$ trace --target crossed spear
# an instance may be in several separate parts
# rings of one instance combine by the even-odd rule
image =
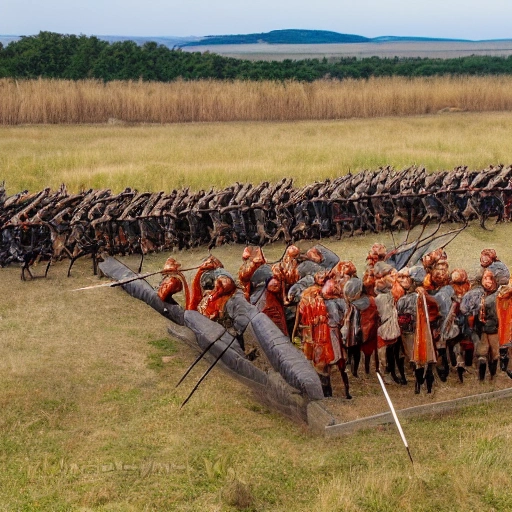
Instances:
[[[163,269],[157,271],[145,273],[140,275],[119,280],[119,281],[104,283],[97,285],[93,285],[79,288],[71,291],[79,291],[105,287],[113,287],[122,286],[129,283],[159,274],[169,274],[174,273]],[[193,388],[185,400],[181,403],[180,410],[188,402],[199,386],[231,346],[236,339],[234,336],[233,338],[220,353],[209,367],[204,373]],[[176,385],[176,389],[179,386],[191,371],[208,352],[220,338],[220,336],[208,344],[189,367]],[[180,269],[180,272],[197,269],[199,267],[197,266],[184,269]]]

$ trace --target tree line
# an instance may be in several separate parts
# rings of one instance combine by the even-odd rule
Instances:
[[[97,79],[106,81],[119,80],[141,80],[168,82],[179,79],[190,80],[207,79],[230,80],[296,80],[309,82],[325,78],[340,79],[366,79],[372,77],[395,76],[411,77],[453,75],[512,75],[512,57],[474,56],[446,59],[414,58],[383,58],[375,57],[360,59],[349,57],[335,60],[315,59],[272,61],[253,61],[224,57],[213,53],[185,52],[178,48],[172,49],[154,42],[147,42],[141,46],[132,41],[110,43],[93,36],[64,35],[51,32],[41,32],[34,36],[24,36],[19,40],[4,46],[0,43],[0,78],[34,79],[38,77],[70,80]]]

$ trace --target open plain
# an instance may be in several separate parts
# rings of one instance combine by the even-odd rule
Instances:
[[[376,56],[382,58],[454,58],[475,55],[507,56],[512,55],[512,40],[463,42],[451,41],[387,41],[367,43],[327,44],[266,44],[214,45],[188,46],[183,48],[184,51],[209,52],[229,57],[251,60],[281,61],[287,59],[296,60],[317,58],[318,59],[326,58],[334,61],[341,58],[354,57],[358,59]]]
[[[77,292],[73,289],[100,282],[92,273],[91,261],[82,259],[66,279],[67,261],[54,264],[47,279],[20,282],[18,266],[0,269],[0,406],[0,510],[202,511],[449,511],[460,510],[503,511],[512,510],[512,458],[510,400],[475,406],[441,416],[402,421],[415,463],[411,465],[394,425],[365,430],[348,437],[326,440],[261,405],[245,386],[215,369],[182,410],[179,405],[207,366],[203,362],[177,390],[175,384],[197,354],[167,335],[165,319],[121,290],[105,288]],[[479,170],[492,163],[512,164],[512,113],[451,113],[428,116],[290,123],[196,123],[184,125],[110,125],[56,126],[29,125],[0,128],[0,169],[9,195],[26,188],[34,191],[66,183],[70,189],[109,187],[117,191],[127,186],[155,191],[191,185],[193,189],[227,185],[236,180],[257,182],[291,176],[300,184],[387,164],[399,169],[415,163],[433,171],[463,164]],[[491,225],[487,232],[472,224],[447,249],[451,265],[475,269],[481,248],[494,247],[503,261],[512,266],[511,225]],[[378,240],[392,247],[392,238],[385,234],[323,242],[344,258],[353,260],[361,273],[369,246]],[[370,414],[383,411],[376,384],[354,383],[354,401],[339,405]],[[231,272],[239,268],[242,246],[224,246],[213,251]],[[464,390],[476,393],[501,388],[509,384],[502,374],[495,383],[480,384],[468,377]],[[405,406],[417,403],[411,383],[406,388],[388,387],[392,398]],[[174,254],[185,265],[200,262],[207,254],[206,247]],[[144,271],[160,269],[168,254],[148,255]],[[439,399],[448,389],[437,382],[433,397],[419,396],[421,403]],[[284,248],[279,243],[264,248],[269,259],[278,259]],[[138,265],[138,257],[123,258],[132,269]],[[457,393],[461,393],[455,374],[448,378]],[[371,390],[368,403],[357,389]]]

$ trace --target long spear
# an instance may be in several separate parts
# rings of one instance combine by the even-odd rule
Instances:
[[[209,343],[197,357],[177,383],[175,387],[177,388],[195,366],[206,354],[212,347],[220,338],[220,336],[213,341]],[[224,332],[221,334],[224,334],[225,330]]]
[[[181,403],[180,410],[187,403],[193,394],[212,369],[214,368],[217,363],[227,351],[231,346],[236,339],[234,336],[232,339],[226,346],[211,365],[202,376],[196,384],[192,390],[182,404]]]
[[[150,272],[132,277],[122,279],[118,281],[99,284],[97,285],[93,285],[72,290],[73,291],[79,291],[97,288],[123,286],[121,285],[127,284],[134,281],[144,279],[151,276],[159,274],[170,274],[174,273],[167,270],[162,269],[154,272]],[[180,269],[179,272],[182,272],[197,269],[199,266],[184,269]]]
[[[128,278],[113,282],[104,283],[96,285],[93,285],[72,290],[73,291],[79,291],[97,288],[106,287],[112,287],[121,286],[128,283],[138,280],[144,279],[146,278],[163,272],[162,269],[154,272],[150,272],[140,275],[133,277]]]
[[[397,416],[394,407],[388,394],[386,390],[384,382],[379,372],[377,372],[377,376],[382,389],[387,401],[394,420],[397,427],[402,440],[404,444],[412,464],[414,464],[409,448],[408,444]]]

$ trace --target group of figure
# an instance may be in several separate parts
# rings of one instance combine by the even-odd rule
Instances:
[[[388,230],[405,229],[428,222],[466,222],[477,217],[484,228],[487,217],[494,216],[499,220],[510,220],[512,213],[512,166],[497,165],[478,171],[471,171],[464,167],[428,174],[424,168],[412,167],[399,171],[387,166],[295,188],[291,179],[284,179],[275,184],[264,182],[257,185],[237,183],[223,189],[194,192],[187,188],[165,192],[139,192],[129,188],[118,194],[113,194],[111,190],[89,190],[70,195],[64,185],[54,193],[48,188],[36,193],[24,191],[8,197],[4,185],[0,185],[0,266],[32,259],[50,260],[69,257],[72,263],[82,255],[92,255],[95,263],[97,252],[106,251],[110,256],[188,248],[204,245],[210,248],[226,243],[263,245],[281,238],[288,244],[301,239],[317,239]]]
[[[470,279],[463,268],[450,269],[445,247],[438,247],[424,254],[411,264],[411,256],[418,244],[412,244],[412,251],[388,250],[383,244],[375,243],[368,252],[364,274],[359,278],[354,262],[341,260],[331,251],[319,243],[303,253],[296,245],[289,245],[280,260],[272,264],[267,263],[261,247],[247,246],[244,250],[237,280],[229,274],[218,259],[211,255],[199,268],[189,289],[178,263],[172,257],[167,260],[164,278],[158,292],[161,300],[172,302],[172,295],[185,288],[185,309],[195,309],[215,321],[230,325],[226,303],[237,290],[241,290],[247,300],[270,318],[280,330],[299,346],[318,374],[325,397],[332,396],[331,374],[335,370],[340,372],[347,398],[351,398],[348,371],[354,376],[358,376],[360,362],[364,358],[364,371],[369,374],[373,365],[387,383],[407,384],[406,369],[408,365],[414,376],[416,394],[424,387],[430,394],[436,375],[442,382],[447,380],[452,368],[462,384],[467,368],[476,364],[479,380],[484,381],[488,370],[491,380],[495,377],[498,366],[512,378],[508,365],[512,341],[512,283],[507,266],[499,260],[494,249],[484,249],[480,255],[480,271]],[[238,335],[243,348],[243,332]]]

